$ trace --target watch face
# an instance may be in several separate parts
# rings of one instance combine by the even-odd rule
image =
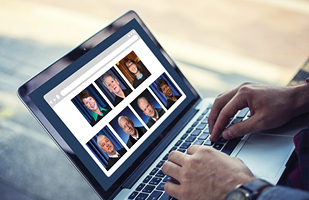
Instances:
[[[225,199],[226,200],[248,200],[248,199],[245,194],[246,193],[241,192],[243,191],[238,190],[234,190],[228,194]]]

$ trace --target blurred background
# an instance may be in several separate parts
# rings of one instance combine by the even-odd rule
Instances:
[[[100,199],[65,157],[18,99],[15,92],[19,86],[111,22],[129,10],[135,10],[144,21],[157,39],[178,65],[181,70],[203,97],[212,97],[237,86],[244,81],[253,81],[267,84],[286,85],[298,71],[308,58],[309,52],[309,0],[205,0],[201,1],[195,0],[188,1],[174,0],[167,1],[159,0],[152,2],[139,0],[125,1],[117,0],[113,1],[93,0],[84,1],[80,0],[0,0],[0,141],[0,199],[6,200],[13,199],[31,200],[40,199]]]

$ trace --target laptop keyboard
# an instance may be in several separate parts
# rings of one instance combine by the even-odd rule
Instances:
[[[241,138],[237,138],[229,140],[227,140],[221,137],[214,143],[210,141],[210,137],[208,123],[208,117],[210,110],[209,106],[198,118],[186,132],[182,136],[175,144],[170,150],[169,152],[176,150],[185,153],[188,148],[192,145],[201,145],[210,146],[220,151],[230,155],[239,142],[240,142]],[[157,164],[150,172],[147,176],[135,189],[127,199],[142,200],[176,200],[164,192],[164,186],[167,181],[173,179],[163,174],[162,169],[163,164],[167,161],[168,157],[167,153]],[[236,123],[242,121],[249,111],[249,108],[244,108],[236,114],[236,116],[230,120],[230,124]]]

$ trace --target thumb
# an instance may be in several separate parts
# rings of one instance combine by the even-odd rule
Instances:
[[[247,120],[236,123],[231,125],[225,129],[222,133],[223,138],[226,139],[230,139],[240,137],[248,133],[255,131],[255,127],[254,118],[253,116],[247,119]]]

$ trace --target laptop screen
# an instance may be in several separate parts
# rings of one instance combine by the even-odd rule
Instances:
[[[80,45],[79,49],[84,52],[71,62],[67,57],[61,59],[55,64],[45,70],[55,71],[53,75],[43,80],[44,76],[38,76],[28,82],[33,82],[37,79],[41,84],[27,95],[60,136],[59,141],[54,137],[57,143],[63,140],[100,185],[104,191],[110,190],[117,180],[124,179],[123,175],[133,165],[137,166],[140,158],[154,141],[163,140],[168,133],[166,129],[171,129],[177,118],[188,106],[198,99],[198,96],[180,73],[177,67],[172,66],[168,56],[162,54],[162,51],[149,35],[146,28],[141,26],[135,16],[126,23],[118,28],[101,42],[88,49],[86,46]],[[88,39],[87,44],[91,43],[93,38]],[[43,121],[42,125],[46,127]]]

